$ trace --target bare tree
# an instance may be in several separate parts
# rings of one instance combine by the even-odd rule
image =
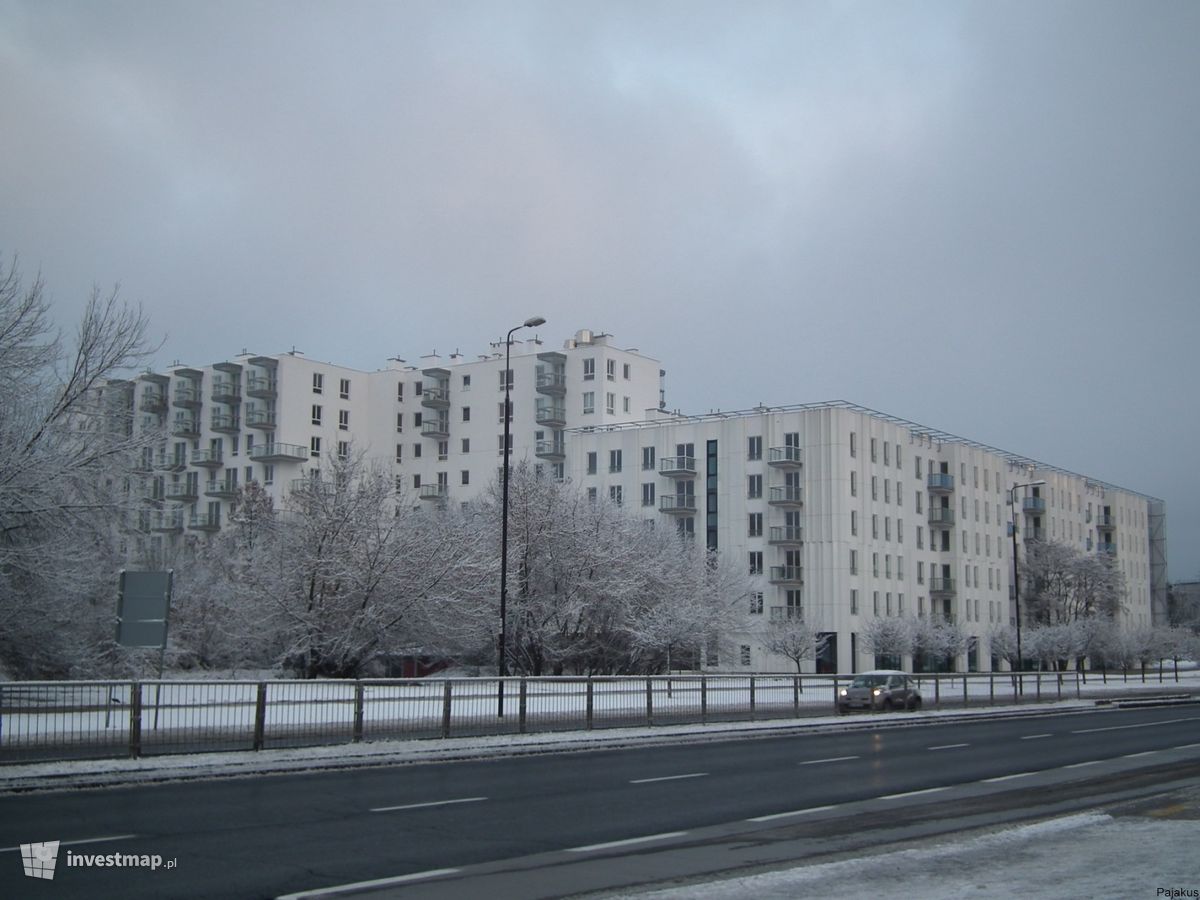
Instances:
[[[1048,625],[1055,625],[1098,616],[1112,618],[1121,610],[1125,592],[1124,577],[1111,556],[1086,554],[1072,545],[1051,541],[1034,541],[1029,543],[1027,554],[1022,567],[1022,575],[1027,586],[1023,594],[1031,620]]]
[[[867,620],[858,633],[863,647],[878,658],[883,657],[898,661],[902,656],[913,652],[913,632],[908,619],[885,617],[875,617]]]
[[[968,637],[957,623],[937,618],[921,618],[914,621],[912,627],[912,650],[915,660],[920,660],[922,670],[931,667],[938,670],[965,652],[968,644]]]
[[[762,635],[761,642],[762,648],[769,653],[785,657],[793,662],[798,674],[802,674],[802,663],[807,660],[816,659],[824,652],[832,636],[799,616],[786,616],[775,619],[768,623]],[[877,621],[894,621],[892,620],[873,620]]]

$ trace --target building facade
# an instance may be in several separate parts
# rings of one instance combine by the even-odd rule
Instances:
[[[762,650],[762,632],[772,619],[800,616],[830,636],[827,653],[812,665],[820,672],[869,669],[873,659],[858,637],[871,617],[928,617],[957,622],[971,639],[958,668],[993,668],[988,633],[995,625],[1015,622],[1012,549],[1039,538],[1114,557],[1129,588],[1122,616],[1126,624],[1151,625],[1166,608],[1165,508],[1157,499],[849,403],[824,403],[695,416],[667,413],[661,363],[633,349],[619,349],[608,335],[582,331],[555,350],[535,338],[513,344],[507,369],[503,340],[476,358],[427,356],[413,366],[398,358],[372,373],[319,362],[295,352],[271,356],[244,355],[199,369],[179,365],[138,377],[132,388],[136,428],[157,437],[141,462],[147,503],[140,526],[142,558],[152,561],[182,542],[220,529],[240,486],[255,481],[285,510],[297,480],[318,478],[331,457],[358,453],[391,471],[399,490],[418,504],[464,503],[487,489],[502,464],[506,385],[510,394],[511,458],[625,507],[656,523],[693,536],[746,570],[754,584],[739,630],[722,642],[726,652],[708,655],[710,667],[738,671],[785,671],[789,663]]]

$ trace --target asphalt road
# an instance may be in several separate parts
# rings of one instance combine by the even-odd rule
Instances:
[[[1049,769],[1079,779],[1108,760],[1151,766],[1166,759],[1200,761],[1200,707],[1196,705],[937,724],[775,738],[732,739],[702,744],[538,756],[19,796],[0,797],[0,897],[268,897],[343,884],[484,865],[510,859],[585,859],[624,848],[648,851],[699,830],[727,827],[766,828],[833,807],[862,802],[905,802],[968,784],[999,792]],[[18,847],[21,842],[62,840],[54,882],[38,882],[23,876]],[[159,869],[67,865],[71,854],[157,854],[165,862]]]

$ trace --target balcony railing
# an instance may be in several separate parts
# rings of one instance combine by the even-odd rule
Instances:
[[[950,492],[954,490],[954,477],[948,473],[932,472],[928,474],[927,484],[928,490],[935,493]]]
[[[772,584],[789,584],[798,585],[803,583],[803,566],[793,566],[783,565],[781,566],[771,566],[769,570],[769,579]]]
[[[801,466],[803,462],[803,452],[800,447],[792,446],[768,448],[768,465],[785,468],[793,468]]]
[[[1095,523],[1097,528],[1104,529],[1111,529],[1117,527],[1117,521],[1116,516],[1101,514],[1096,516]]]
[[[768,501],[769,505],[786,506],[799,506],[803,504],[803,489],[798,485],[773,486],[769,490]]]
[[[180,471],[186,467],[187,463],[187,457],[183,454],[159,454],[155,459],[154,464],[154,468],[162,471]]]
[[[423,437],[439,439],[445,439],[449,437],[449,428],[448,419],[435,418],[423,421],[421,428],[421,433]]]
[[[1024,512],[1028,514],[1039,515],[1044,514],[1046,510],[1046,502],[1044,498],[1040,497],[1026,497],[1022,499],[1022,508]]]
[[[171,434],[177,437],[194,438],[198,438],[200,434],[200,428],[198,420],[190,419],[177,419],[172,422],[171,429]]]
[[[194,387],[189,387],[180,385],[174,389],[173,398],[173,405],[186,408],[196,408],[200,406],[202,402],[201,394],[199,389]]]
[[[220,468],[223,464],[223,451],[214,449],[203,449],[192,451],[190,461],[192,465],[213,468]]]
[[[278,462],[301,461],[308,459],[310,455],[309,449],[300,445],[275,442],[253,445],[247,453],[252,461],[272,463]]]
[[[539,458],[555,461],[561,461],[565,459],[565,443],[562,441],[538,440],[535,446],[535,455]]]
[[[689,477],[696,475],[696,461],[694,457],[684,456],[662,457],[659,462],[659,474],[668,477]]]
[[[930,507],[928,513],[928,521],[930,526],[935,527],[952,527],[955,522],[955,513],[953,509],[949,507]]]
[[[231,414],[215,413],[211,417],[210,426],[213,431],[225,433],[235,433],[240,431],[240,424],[237,416]]]
[[[143,412],[160,414],[164,412],[167,406],[165,396],[159,391],[153,389],[143,390],[139,404],[139,409]]]
[[[225,480],[210,480],[206,485],[204,492],[206,496],[219,499],[234,499],[237,494],[237,484],[233,482]]]
[[[1045,541],[1045,529],[1038,527],[1027,527],[1024,531],[1024,541]]]
[[[218,379],[213,382],[211,390],[211,399],[215,402],[229,404],[235,404],[241,402],[241,388],[240,383],[231,379]]]
[[[955,580],[951,578],[935,577],[930,579],[930,592],[934,595],[953,595],[956,591]]]
[[[220,530],[220,514],[217,512],[199,512],[190,514],[189,523],[189,528],[193,530],[212,531]]]
[[[448,387],[442,386],[427,386],[423,388],[421,396],[421,405],[428,408],[441,409],[448,409],[450,401],[450,393]]]
[[[449,496],[448,485],[437,483],[420,486],[418,490],[418,495],[421,500],[438,501],[446,500]]]
[[[769,535],[768,539],[770,544],[799,544],[803,543],[802,532],[801,526],[771,526],[769,529]]]
[[[552,427],[565,427],[566,423],[565,405],[539,403],[536,407],[535,416],[535,421],[540,425],[544,425]]]
[[[151,521],[151,530],[161,532],[174,532],[182,530],[183,526],[183,512],[179,510],[169,511],[158,512]]]
[[[564,396],[566,389],[566,375],[561,372],[539,372],[536,377],[536,391],[549,396]]]
[[[183,502],[193,502],[198,499],[198,487],[196,483],[183,482],[167,484],[164,489],[164,495],[167,500]]]
[[[660,496],[659,508],[660,512],[683,515],[694,514],[697,510],[696,496],[692,494],[665,494]]]
[[[1118,551],[1118,546],[1114,543],[1098,542],[1096,548],[1098,553],[1110,556],[1116,556]]]
[[[251,375],[247,377],[246,390],[247,395],[253,397],[263,399],[274,399],[277,395],[277,383],[275,379],[262,376]]]
[[[245,423],[248,427],[261,429],[272,430],[276,429],[276,416],[274,412],[263,410],[248,410],[245,414]]]

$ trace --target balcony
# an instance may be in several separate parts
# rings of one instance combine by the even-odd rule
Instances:
[[[156,514],[151,521],[150,530],[157,532],[178,532],[183,530],[183,513],[179,510],[173,510],[171,511],[161,511]]]
[[[1045,541],[1045,529],[1038,527],[1027,527],[1024,532],[1024,540],[1028,542],[1031,541]]]
[[[224,433],[236,433],[240,431],[240,423],[238,417],[232,414],[226,413],[213,413],[210,420],[210,426],[213,431]]]
[[[1095,519],[1095,524],[1098,529],[1114,529],[1117,525],[1117,521],[1114,515],[1098,514]]]
[[[537,424],[552,427],[565,427],[566,423],[565,405],[539,402],[536,407],[535,420]]]
[[[928,522],[931,527],[948,528],[953,527],[955,523],[955,511],[949,507],[930,507],[928,513]]]
[[[276,427],[276,416],[273,411],[261,410],[247,410],[245,414],[245,423],[248,427],[269,430],[274,430]]]
[[[172,423],[170,432],[173,436],[192,439],[199,438],[200,434],[200,428],[198,420],[191,418],[184,419],[175,419]]]
[[[187,459],[185,455],[176,453],[172,455],[161,453],[156,457],[154,464],[154,468],[161,471],[182,471],[187,466]]]
[[[803,566],[793,566],[783,565],[781,566],[771,566],[769,570],[769,580],[772,584],[785,585],[803,585]]]
[[[681,515],[691,515],[696,513],[697,509],[696,495],[692,494],[666,494],[660,496],[659,511],[670,514]]]
[[[797,485],[774,486],[769,489],[768,502],[772,506],[798,507],[803,505],[803,489]]]
[[[934,473],[930,472],[928,476],[927,483],[928,490],[933,493],[949,493],[954,491],[954,477],[948,473]]]
[[[539,371],[536,376],[535,388],[537,392],[548,396],[561,397],[565,396],[566,388],[566,375],[561,371]]]
[[[450,402],[450,393],[448,387],[440,384],[433,386],[424,386],[421,396],[421,406],[440,410],[449,408]]]
[[[200,390],[196,387],[191,387],[183,385],[179,385],[174,389],[173,398],[173,405],[177,407],[193,409],[198,408],[202,405],[202,399]]]
[[[1046,509],[1046,502],[1044,498],[1038,497],[1026,497],[1022,499],[1022,509],[1026,514],[1035,515],[1041,515],[1045,513]]]
[[[768,465],[784,468],[799,468],[803,463],[803,452],[800,447],[790,446],[768,448]]]
[[[159,391],[155,389],[144,389],[139,402],[139,410],[148,413],[161,414],[166,411],[167,405],[165,396]]]
[[[769,529],[768,543],[774,545],[799,545],[803,543],[802,534],[802,528],[799,526],[771,526]]]
[[[448,419],[439,418],[427,420],[422,423],[421,430],[421,436],[442,440],[449,438],[449,426]]]
[[[943,578],[935,577],[930,579],[930,592],[932,596],[936,596],[947,597],[952,596],[956,593],[955,580],[952,578]]]
[[[696,473],[696,461],[694,457],[678,456],[676,457],[662,457],[659,462],[659,474],[668,477],[694,477]]]
[[[211,399],[215,402],[227,404],[236,404],[241,402],[241,390],[239,381],[223,378],[214,380],[211,391]]]
[[[225,500],[231,500],[236,498],[238,487],[236,483],[228,480],[210,480],[205,487],[204,494],[208,497]]]
[[[1097,553],[1109,556],[1116,557],[1118,549],[1116,543],[1099,542],[1096,546]]]
[[[262,399],[275,399],[277,396],[277,383],[275,379],[256,375],[248,375],[246,382],[246,394],[251,397]]]
[[[436,483],[432,484],[422,485],[418,490],[419,499],[427,501],[445,501],[449,495],[448,485],[444,484]]]
[[[305,461],[310,455],[308,448],[298,445],[285,443],[271,442],[266,444],[254,445],[248,449],[249,458],[254,461],[268,463]]]
[[[195,482],[182,481],[177,483],[172,483],[165,485],[164,498],[169,500],[188,503],[195,502],[198,498],[198,488]]]
[[[190,461],[193,466],[198,466],[212,468],[220,468],[223,464],[223,454],[221,450],[208,449],[206,450],[196,450],[192,451]]]
[[[565,458],[565,443],[561,441],[540,440],[536,442],[535,451],[535,456],[539,458],[557,462],[562,462]]]
[[[220,514],[216,512],[203,512],[201,513],[191,513],[189,521],[189,529],[212,532],[220,529]]]

